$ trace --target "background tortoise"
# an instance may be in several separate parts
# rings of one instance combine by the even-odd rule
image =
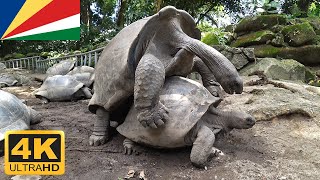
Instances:
[[[94,68],[87,66],[78,66],[80,67],[75,67],[73,70],[68,73],[67,74],[67,75],[71,75],[75,77],[78,81],[82,82],[86,87],[91,87],[94,81],[95,76],[94,75]]]
[[[84,97],[89,99],[93,96],[87,86],[86,88],[83,83],[77,81],[75,77],[68,75],[54,75],[56,76],[49,77],[47,78],[39,89],[35,90],[35,96],[38,98],[42,99],[43,103],[48,103],[48,101],[61,101],[76,100]]]
[[[40,121],[41,116],[36,111],[22,103],[22,101],[12,94],[9,93],[4,91],[0,90],[0,145],[0,153],[2,149],[3,151],[3,142],[4,136],[6,131],[11,130],[25,130],[30,128],[30,124],[34,124]]]
[[[60,63],[55,64],[51,67],[47,69],[46,73],[49,78],[49,76],[60,75],[65,75],[71,71],[74,67],[75,65],[75,61],[70,59],[66,60],[65,60],[58,62]]]
[[[144,128],[137,120],[137,113],[136,109],[132,107],[127,116],[123,124],[117,127],[117,131],[124,136],[128,138],[124,143],[126,153],[130,154],[133,148],[133,144],[129,140],[151,146],[161,148],[175,148],[193,145],[190,157],[192,163],[196,166],[203,167],[208,160],[209,157],[216,153],[215,152],[216,148],[213,148],[213,144],[215,140],[215,134],[222,131],[228,132],[234,128],[241,129],[251,128],[255,123],[255,119],[248,114],[234,111],[226,112],[219,110],[214,107],[220,102],[219,98],[212,96],[210,92],[200,84],[192,80],[176,76],[167,79],[160,94],[160,100],[168,109],[169,113],[169,117],[164,127],[156,129]]]
[[[134,106],[137,111],[137,119],[143,126],[155,128],[163,125],[167,115],[167,111],[165,106],[159,102],[159,93],[165,81],[165,77],[169,77],[175,75],[182,76],[186,76],[194,69],[202,70],[204,68],[193,68],[202,63],[194,63],[195,54],[206,67],[206,73],[199,72],[204,79],[207,75],[214,76],[227,93],[241,93],[243,89],[243,82],[235,68],[227,58],[213,48],[199,41],[200,37],[200,31],[196,28],[196,24],[193,18],[186,12],[171,6],[167,6],[154,15],[135,22],[121,30],[107,45],[101,55],[95,70],[95,79],[94,88],[95,92],[89,103],[89,110],[99,116],[94,123],[94,129],[89,141],[91,145],[99,145],[104,143],[108,138],[108,132],[110,124],[110,114],[117,109],[132,96],[134,96]]]
[[[13,75],[5,73],[1,73],[3,74],[0,74],[0,87],[14,86],[17,85],[18,81],[17,80]]]
[[[5,64],[0,62],[0,72],[5,69],[6,69],[6,65]]]

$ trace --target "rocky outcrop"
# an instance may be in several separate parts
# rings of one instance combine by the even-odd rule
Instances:
[[[262,15],[260,16],[243,18],[234,28],[235,38],[230,44],[230,46],[237,47],[249,47],[255,49],[255,55],[258,57],[269,57],[289,59],[294,59],[305,65],[320,65],[320,18],[318,17],[313,18],[287,19],[281,15]]]
[[[263,59],[258,59],[256,64],[251,64],[242,69],[240,72],[243,75],[249,75],[255,72],[263,72],[268,78],[280,80],[280,79],[285,80],[299,81],[303,82],[307,81],[311,79],[308,74],[309,71],[308,71],[304,65],[294,60],[290,59],[280,60],[282,61],[272,58],[261,58]]]
[[[254,62],[255,60],[254,49],[252,48],[235,48],[227,46],[217,45],[213,46],[211,47],[213,47],[220,52],[230,60],[232,64],[236,67],[237,70],[239,70],[249,63],[250,62]]]
[[[254,48],[254,52],[256,56],[261,58],[266,57],[274,57],[288,59],[294,59],[305,65],[319,65],[320,63],[320,45],[310,45],[299,47],[275,47],[271,45],[260,45],[258,46],[251,46],[251,48]]]
[[[262,16],[247,17],[241,20],[236,26],[234,32],[239,33],[244,33],[248,32],[257,31],[270,28],[276,25],[282,24],[286,24],[287,20],[284,15],[260,15]]]
[[[284,86],[280,87],[276,87],[272,85],[260,85],[248,86],[248,85],[244,87],[244,93],[240,95],[227,95],[227,96],[222,103],[221,107],[224,109],[245,111],[251,114],[259,121],[273,120],[273,119],[278,117],[296,114],[303,116],[306,118],[310,118],[314,119],[317,124],[320,125],[320,88],[291,82],[279,81],[274,81]],[[255,76],[251,77],[243,77],[246,83],[254,81],[259,79]],[[294,92],[291,90],[295,90]]]
[[[312,26],[307,22],[303,23],[287,26],[283,28],[282,33],[283,34],[285,38],[285,42],[287,42],[290,46],[294,46],[295,47],[304,45],[308,44],[312,44],[312,42],[315,38],[316,37],[316,33],[314,31]]]
[[[241,36],[238,38],[233,42],[232,42],[230,46],[235,47],[246,47],[251,45],[255,45],[264,44],[269,41],[270,41],[275,38],[275,37],[274,33],[268,30],[264,30],[262,31],[255,32],[242,36]]]

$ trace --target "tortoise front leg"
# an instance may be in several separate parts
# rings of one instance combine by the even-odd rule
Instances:
[[[215,140],[215,136],[213,132],[206,126],[205,125],[201,125],[199,129],[197,128],[193,129],[196,130],[198,130],[195,140],[193,143],[193,145],[190,156],[190,159],[193,165],[197,167],[204,167],[210,158],[212,158],[215,154],[215,150],[214,152],[213,145]]]
[[[94,123],[94,127],[93,132],[89,139],[89,144],[92,146],[98,146],[103,144],[107,141],[109,137],[110,123],[110,118],[109,120],[110,113],[103,108],[101,107],[99,107],[96,112],[97,117]]]
[[[207,66],[200,58],[196,57],[195,56],[194,61],[193,71],[198,72],[201,76],[204,87],[206,87],[210,93],[214,96],[218,97],[222,97],[222,91],[220,87],[220,85],[213,74]]]
[[[154,56],[150,54],[145,54],[141,59],[139,63],[135,72],[134,98],[134,106],[137,111],[137,118],[141,124],[145,127],[158,128],[156,127],[162,126],[165,122],[167,118],[167,109],[159,100],[159,94],[161,90],[165,80],[165,69],[161,61]]]

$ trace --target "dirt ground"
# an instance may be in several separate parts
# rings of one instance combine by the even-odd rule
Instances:
[[[92,129],[95,116],[89,112],[87,106],[89,100],[83,100],[76,102],[52,102],[48,104],[43,104],[37,99],[30,94],[34,89],[33,87],[16,87],[3,89],[15,94],[20,98],[27,100],[27,105],[31,106],[36,110],[42,113],[43,117],[42,122],[36,125],[32,126],[32,129],[52,129],[63,130],[66,135],[66,173],[61,176],[42,176],[42,179],[77,179],[82,180],[95,179],[117,180],[124,179],[129,170],[137,171],[135,177],[142,171],[144,171],[147,179],[151,180],[166,179],[170,180],[179,179],[187,180],[192,179],[198,180],[217,179],[221,180],[248,179],[257,179],[284,180],[288,179],[317,180],[320,178],[320,129],[313,120],[298,116],[281,117],[270,121],[258,122],[252,129],[246,130],[235,130],[229,135],[217,141],[215,146],[224,152],[225,156],[221,156],[212,160],[209,164],[206,169],[198,169],[193,167],[189,159],[190,152],[191,148],[187,148],[172,150],[159,150],[147,148],[143,148],[143,152],[139,155],[126,156],[122,154],[122,142],[124,138],[117,134],[105,145],[97,147],[90,147],[88,141]],[[0,157],[0,180],[10,179],[10,176],[6,176],[3,171],[3,157]]]

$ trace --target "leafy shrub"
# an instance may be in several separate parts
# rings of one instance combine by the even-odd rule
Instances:
[[[26,58],[27,57],[39,56],[39,53],[30,53],[26,54]]]

